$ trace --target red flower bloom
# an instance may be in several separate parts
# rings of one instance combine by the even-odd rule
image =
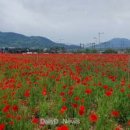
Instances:
[[[15,122],[11,121],[8,123],[13,126],[15,124],[13,123]]]
[[[123,89],[122,87],[120,90],[121,93],[124,93],[125,91],[124,87]]]
[[[63,106],[60,111],[62,114],[66,111],[67,111],[67,107],[65,106]]]
[[[10,118],[14,119],[14,116],[11,114],[6,114],[6,118]]]
[[[92,90],[88,88],[89,89],[86,89],[85,93],[87,94],[91,94],[92,92]]]
[[[44,88],[42,92],[42,95],[45,96],[47,95],[47,90]]]
[[[39,119],[37,118],[33,118],[32,121],[33,124],[38,124],[39,123]]]
[[[26,92],[24,94],[25,97],[30,97],[30,90],[26,90]]]
[[[70,96],[73,95],[73,91],[71,89],[68,93]]]
[[[8,112],[10,108],[10,105],[6,105],[2,110],[4,113]]]
[[[66,102],[66,98],[62,98],[62,102]]]
[[[105,92],[105,95],[109,97],[113,94],[113,93],[114,92],[109,90]]]
[[[5,130],[5,124],[0,124],[0,130]]]
[[[129,119],[127,123],[128,125],[129,127],[130,125],[130,121]]]
[[[85,106],[80,106],[79,109],[79,113],[80,115],[84,115],[85,111]]]
[[[108,85],[104,85],[103,87],[104,89],[108,89],[109,88]]]
[[[123,130],[121,125],[119,125],[114,129],[117,130]]]
[[[73,103],[72,106],[73,108],[77,108],[79,106],[75,103]]]
[[[114,110],[111,112],[111,116],[115,117],[119,117],[120,114],[119,111]]]
[[[61,91],[60,96],[64,96],[65,94],[66,93],[62,92]]]
[[[93,123],[96,123],[98,120],[98,115],[94,112],[92,112],[89,116],[89,121]]]
[[[125,84],[125,80],[122,80],[121,82],[121,86],[124,86]]]
[[[76,101],[78,101],[80,98],[78,96],[73,99]]]
[[[18,107],[19,106],[15,105],[13,106],[12,107],[13,112],[14,111],[18,111]]]
[[[64,125],[57,127],[57,129],[55,130],[69,130],[68,126]]]
[[[16,118],[17,121],[20,121],[21,120],[21,116],[19,115],[17,115]]]

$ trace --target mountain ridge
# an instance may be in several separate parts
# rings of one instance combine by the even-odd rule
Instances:
[[[23,48],[38,49],[38,48],[42,49],[47,48],[47,49],[53,47],[64,47],[64,48],[69,50],[80,49],[80,46],[76,45],[67,45],[64,43],[57,43],[53,41],[48,38],[40,36],[28,36],[21,34],[13,32],[1,32],[0,30],[0,48],[12,47],[19,48]],[[95,49],[105,49],[109,48],[116,49],[123,49],[130,48],[130,40],[126,38],[114,38],[112,39],[107,41],[100,44],[96,44],[95,47]],[[90,49],[93,46],[89,46]]]
[[[125,49],[130,48],[130,40],[126,38],[114,38],[112,39],[107,41],[100,44],[96,44],[95,47],[95,49],[109,49],[107,48],[116,49]]]
[[[40,49],[44,48],[57,47],[64,47],[66,49],[78,49],[79,47],[80,46],[74,45],[67,45],[63,43],[57,43],[53,41],[48,38],[40,36],[27,36],[22,34],[11,32],[0,32],[0,48],[7,47],[25,48],[42,48]]]

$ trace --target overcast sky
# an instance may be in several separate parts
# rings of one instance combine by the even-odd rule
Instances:
[[[121,37],[130,38],[130,0],[0,0],[0,31],[7,32],[15,32],[24,34],[29,36],[34,35],[38,35],[47,37],[55,41],[61,42],[72,43],[78,44],[78,43],[82,42],[86,43],[94,41],[94,37],[98,37],[98,32],[105,32],[101,37],[101,41],[105,41],[115,37]]]

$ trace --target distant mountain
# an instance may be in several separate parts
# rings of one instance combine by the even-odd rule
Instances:
[[[109,48],[116,49],[123,49],[130,48],[130,40],[125,38],[115,38],[106,42],[104,42],[95,46],[96,49],[105,49]]]
[[[77,49],[81,47],[74,45],[68,45],[61,43],[57,43],[47,38],[39,36],[31,36],[29,37],[21,34],[10,32],[0,32],[0,48],[7,47],[23,48],[29,48],[34,49],[41,48],[39,49],[44,48],[59,47],[64,47],[66,49]]]
[[[0,48],[12,47],[19,48],[27,48],[36,49],[40,48],[41,49],[55,47],[63,47],[68,50],[73,50],[81,48],[79,47],[81,46],[73,45],[67,45],[63,43],[57,43],[45,37],[37,36],[26,36],[21,34],[10,32],[0,32]],[[98,49],[105,49],[109,48],[116,49],[121,49],[130,48],[130,41],[129,39],[121,38],[115,38],[106,42],[104,42],[100,44],[95,45],[95,48]],[[90,46],[89,48],[91,48]]]

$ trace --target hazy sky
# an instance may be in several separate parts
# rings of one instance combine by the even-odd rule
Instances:
[[[29,36],[32,35],[38,35],[47,37],[55,41],[59,41],[69,43],[73,43],[77,44],[80,42],[88,43],[94,41],[94,37],[98,37],[98,32],[105,32],[101,37],[101,41],[105,41],[114,37],[121,37],[130,38],[130,0],[0,0],[0,31],[7,32],[16,32],[24,34]]]

